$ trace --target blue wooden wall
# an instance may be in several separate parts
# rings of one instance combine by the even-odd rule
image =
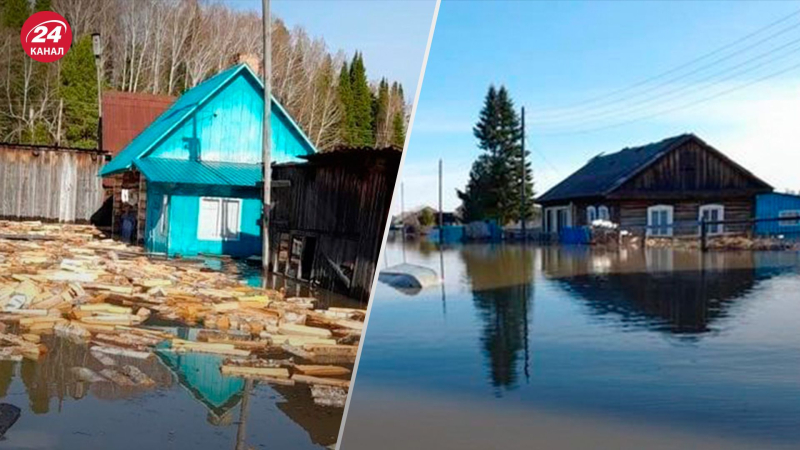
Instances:
[[[146,156],[179,159],[189,159],[193,152],[197,152],[201,160],[260,164],[262,160],[261,144],[262,140],[261,130],[263,115],[263,101],[259,85],[242,71],[230,83],[209,99],[185,122],[172,132]],[[273,162],[287,162],[299,160],[298,156],[313,153],[312,149],[298,132],[284,110],[273,102],[272,109],[271,126],[273,146],[272,156]]]
[[[758,219],[779,217],[780,211],[795,210],[800,210],[800,196],[776,193],[758,195],[756,199],[756,218]],[[800,239],[800,226],[783,226],[778,222],[759,222],[756,226],[757,233],[763,235],[783,235],[788,238]]]
[[[261,235],[258,223],[261,212],[260,191],[255,187],[214,186],[193,184],[193,180],[186,180],[186,184],[169,184],[148,182],[147,218],[144,237],[147,249],[153,252],[187,256],[202,254],[227,255],[243,257],[261,254]],[[240,70],[197,108],[185,121],[177,122],[175,128],[163,133],[164,137],[146,154],[138,157],[145,159],[158,158],[242,163],[260,165],[262,160],[262,148],[263,91],[258,81],[249,70]],[[242,199],[240,223],[240,238],[235,241],[216,240],[212,241],[198,239],[197,235],[200,199],[204,197],[232,197]],[[298,156],[314,153],[315,149],[280,105],[273,101],[271,106],[272,154],[273,162],[301,161]],[[157,229],[164,194],[170,195],[168,217],[168,236],[159,234]],[[231,174],[225,179],[237,179],[236,174]],[[195,89],[206,88],[202,84]]]
[[[148,251],[166,253],[170,256],[194,256],[200,254],[219,255],[223,254],[238,257],[245,257],[261,254],[262,242],[260,228],[258,223],[261,213],[260,191],[255,188],[235,188],[224,186],[190,185],[167,185],[159,183],[150,183],[147,190],[148,211],[145,229],[145,241]],[[228,197],[242,199],[239,240],[234,241],[216,240],[201,240],[197,237],[200,200],[203,196],[212,197]],[[159,241],[156,228],[164,193],[170,195],[168,219],[169,225],[169,235],[163,243]]]

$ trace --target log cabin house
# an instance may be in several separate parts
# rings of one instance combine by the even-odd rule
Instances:
[[[684,134],[646,145],[622,150],[612,154],[596,156],[580,169],[536,199],[544,207],[543,226],[546,233],[559,233],[568,228],[583,227],[597,220],[611,221],[630,233],[659,237],[699,235],[699,221],[748,220],[754,218],[757,195],[773,191],[772,187],[710,145],[693,134]],[[710,225],[707,230],[710,235],[748,231],[751,227],[746,224]]]

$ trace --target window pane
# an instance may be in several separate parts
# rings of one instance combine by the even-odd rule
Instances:
[[[227,239],[238,239],[239,233],[240,204],[238,200],[224,200],[225,207],[224,212],[225,216],[223,236]]]
[[[220,199],[206,198],[201,199],[200,208],[198,219],[198,238],[203,239],[220,239]]]

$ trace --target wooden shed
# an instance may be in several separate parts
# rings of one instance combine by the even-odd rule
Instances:
[[[376,267],[402,152],[393,148],[380,149],[364,148],[341,148],[334,151],[304,156],[305,162],[274,165],[272,175],[273,182],[271,220],[270,224],[271,248],[270,260],[273,271],[289,277],[311,282],[322,287],[362,301],[368,300]]]
[[[627,148],[612,154],[597,156],[576,172],[537,199],[544,208],[544,228],[546,232],[555,233],[570,228],[585,226],[598,219],[618,224],[621,229],[656,237],[699,234],[699,221],[748,220],[754,217],[756,195],[771,192],[774,188],[693,134],[684,134],[643,146]],[[708,231],[711,235],[744,231],[750,228],[747,224],[709,226]]]

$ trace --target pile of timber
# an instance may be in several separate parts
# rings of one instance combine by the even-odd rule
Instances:
[[[761,251],[784,250],[795,250],[800,249],[800,245],[795,241],[781,239],[768,237],[756,237],[739,234],[728,234],[719,236],[708,236],[706,245],[708,249],[717,250],[748,250]],[[674,248],[695,250],[700,248],[701,242],[698,236],[675,237],[673,238],[647,238],[646,243],[647,247],[668,248]]]
[[[156,346],[169,348],[163,351],[212,353],[229,357],[220,369],[225,375],[255,378],[274,383],[331,387],[315,389],[322,405],[338,405],[349,387],[350,368],[354,362],[364,323],[365,310],[349,308],[320,308],[315,298],[285,296],[283,292],[247,286],[234,274],[207,269],[199,261],[150,259],[138,248],[107,239],[93,226],[0,221],[0,359],[38,358],[48,351],[40,341],[43,334],[52,334],[91,346],[92,354],[146,359],[151,357]],[[202,329],[197,341],[188,341],[147,325],[152,317]],[[147,383],[136,373],[110,369],[103,373],[80,373],[84,377],[95,379],[105,378],[121,384],[126,379],[137,384]],[[275,354],[286,357],[276,363]]]

